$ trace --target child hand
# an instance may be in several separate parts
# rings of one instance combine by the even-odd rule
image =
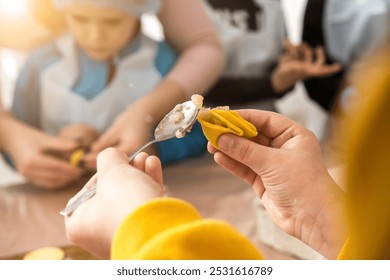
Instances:
[[[72,141],[58,138],[24,125],[22,124],[15,124],[11,133],[14,135],[8,145],[8,150],[20,174],[30,181],[38,186],[50,189],[55,189],[64,187],[76,180],[81,176],[82,170],[72,166],[67,162],[58,158],[49,155],[44,151],[56,151],[60,153],[69,153],[77,147],[77,144]]]
[[[144,203],[158,197],[162,196],[163,181],[161,164],[158,158],[153,156],[149,156],[145,153],[139,153],[133,162],[133,166],[129,165],[127,160],[127,156],[119,152],[117,149],[109,148],[99,154],[97,162],[98,172],[72,200],[85,191],[85,189],[90,187],[97,181],[97,191],[94,197],[85,202],[73,212],[71,216],[66,217],[65,221],[67,236],[71,241],[103,259],[108,259],[110,255],[111,242],[115,232],[118,227],[128,214]]]
[[[272,74],[271,81],[276,92],[282,92],[294,86],[297,81],[313,78],[317,78],[329,76],[342,70],[342,66],[340,64],[336,63],[329,65],[326,64],[326,57],[323,47],[318,47],[314,50],[306,44],[304,44],[297,46],[292,45],[290,41],[286,40],[284,44],[285,46],[285,52],[279,60],[279,64]]]
[[[119,116],[108,130],[103,133],[93,144],[91,148],[91,152],[83,158],[88,168],[96,168],[96,158],[99,152],[108,147],[115,147],[119,150],[127,155],[129,155],[151,139],[152,127],[144,120],[146,119],[130,110],[128,110]],[[152,150],[146,150],[150,153]]]

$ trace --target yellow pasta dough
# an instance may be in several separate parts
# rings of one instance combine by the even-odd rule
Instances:
[[[251,138],[256,137],[258,133],[256,127],[252,124],[241,117],[236,111],[230,110],[217,109],[202,109],[198,116],[198,121],[200,122],[204,134],[208,140],[214,147],[218,148],[218,140],[221,135],[226,133],[230,133],[247,138]]]
[[[31,251],[25,255],[23,259],[26,260],[63,260],[65,257],[65,251],[58,247],[43,247],[38,249]]]

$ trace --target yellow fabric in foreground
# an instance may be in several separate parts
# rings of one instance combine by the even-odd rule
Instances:
[[[250,241],[227,223],[215,220],[202,219],[196,210],[189,204],[181,200],[168,198],[160,198],[152,201],[140,207],[134,212],[129,215],[121,225],[114,238],[111,251],[111,259],[120,259],[179,260],[210,260],[214,259],[218,260],[227,259],[262,259],[261,255]]]
[[[247,138],[251,138],[256,137],[258,133],[256,127],[252,124],[241,117],[236,111],[228,110],[213,109],[211,110],[204,110],[199,114],[198,119],[202,127],[203,132],[205,136],[208,140],[214,147],[218,148],[218,140],[221,135],[226,133],[230,133]]]
[[[358,89],[361,94],[362,104],[357,108],[348,128],[347,152],[347,197],[348,215],[350,222],[350,236],[339,256],[339,259],[390,259],[390,126],[390,53],[381,54],[370,62],[363,74],[359,79]]]

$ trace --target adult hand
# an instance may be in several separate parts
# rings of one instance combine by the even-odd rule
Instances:
[[[55,189],[64,187],[76,180],[81,176],[83,171],[81,169],[71,166],[68,162],[50,155],[45,151],[54,151],[60,153],[69,153],[75,149],[77,145],[74,141],[57,138],[31,127],[25,125],[15,120],[12,120],[12,127],[8,131],[8,135],[3,144],[6,152],[10,154],[19,173],[27,179],[38,186],[49,189]]]
[[[214,158],[217,163],[252,186],[276,224],[284,231],[298,238],[328,258],[335,258],[346,238],[344,227],[345,223],[343,216],[343,193],[331,178],[323,162],[320,146],[314,134],[300,125],[285,117],[275,113],[255,110],[244,110],[239,112],[243,117],[257,127],[259,134],[256,138],[250,140],[230,134],[225,134],[221,136],[218,142],[219,151],[208,144],[209,151],[214,154]]]
[[[294,86],[296,82],[312,78],[319,78],[329,76],[341,71],[342,67],[339,63],[329,64],[331,65],[326,64],[326,56],[323,47],[318,47],[314,50],[306,44],[295,46],[289,41],[287,39],[284,44],[285,46],[285,53],[280,57],[278,66],[274,71],[271,78],[273,86],[276,92],[282,92]]]
[[[115,232],[120,224],[130,212],[146,202],[155,198],[162,196],[163,183],[161,163],[157,157],[153,156],[149,156],[145,153],[141,153],[133,160],[133,166],[129,165],[126,155],[113,148],[109,148],[100,153],[97,162],[98,172],[75,197],[70,202],[90,187],[97,181],[97,192],[93,197],[81,205],[69,216],[65,220],[66,229],[69,240],[89,251],[100,258],[104,259],[108,259],[110,255],[111,242]]]

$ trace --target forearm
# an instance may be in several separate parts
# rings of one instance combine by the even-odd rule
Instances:
[[[218,79],[222,72],[224,64],[224,57],[222,47],[216,44],[203,45],[199,44],[199,45],[192,46],[183,51],[178,62],[167,77],[168,80],[171,80],[181,85],[185,90],[188,98],[193,94],[197,94],[204,95]]]
[[[238,104],[250,102],[259,100],[272,99],[278,98],[284,95],[285,92],[278,94],[273,88],[270,77],[248,78],[240,78],[222,78],[209,92],[206,97],[206,100],[214,104],[225,105]]]
[[[145,123],[153,127],[157,125],[163,117],[179,103],[181,103],[190,99],[186,94],[184,89],[179,85],[173,81],[163,80],[154,90],[147,95],[144,96],[129,106],[129,107],[126,113],[132,114],[136,113],[142,119],[144,119]]]
[[[345,194],[330,177],[323,181],[323,187],[318,187],[318,184],[314,191],[319,193],[313,194],[319,198],[317,199],[313,199],[310,205],[306,205],[302,219],[300,221],[300,215],[297,215],[297,222],[296,226],[297,230],[295,236],[297,237],[324,256],[329,259],[336,259],[339,253],[347,239],[347,224],[345,204]],[[330,187],[331,191],[321,193],[321,189],[329,189]]]
[[[167,40],[179,51],[180,57],[175,66],[169,74],[167,79],[175,82],[181,86],[185,91],[188,97],[194,94],[204,94],[217,80],[223,70],[225,59],[223,48],[213,24],[207,15],[200,2],[195,0],[184,1],[178,0],[165,0],[159,17],[163,25]]]
[[[0,110],[0,145],[1,149],[7,153],[12,156],[20,149],[19,145],[18,147],[19,139],[26,139],[26,135],[30,135],[27,139],[36,133],[38,133],[36,129],[20,121],[14,117],[11,113],[5,111],[1,112]]]

